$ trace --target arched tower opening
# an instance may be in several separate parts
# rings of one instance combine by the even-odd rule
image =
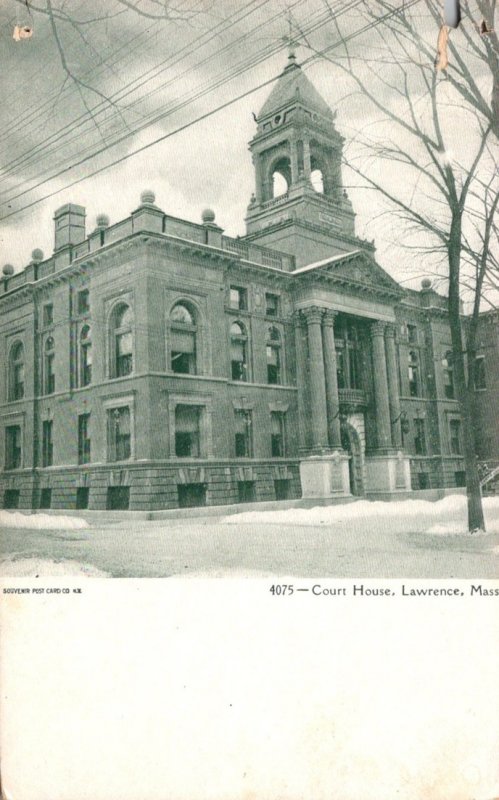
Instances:
[[[272,198],[282,197],[287,194],[292,182],[291,168],[290,159],[286,157],[282,157],[271,167],[271,178]]]
[[[256,118],[257,131],[250,145],[255,171],[255,192],[248,209],[247,224],[247,238],[290,253],[295,256],[297,266],[352,248],[352,239],[355,235],[353,210],[349,199],[343,191],[341,176],[341,166],[343,139],[335,128],[333,112],[296,61],[291,55],[288,63]]]

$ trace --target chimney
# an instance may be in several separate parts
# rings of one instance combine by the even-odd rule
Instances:
[[[55,227],[55,243],[54,250],[57,251],[69,245],[76,245],[85,240],[85,208],[79,205],[71,204],[66,204],[55,211],[54,217]]]

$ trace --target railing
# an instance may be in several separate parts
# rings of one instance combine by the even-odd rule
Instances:
[[[288,192],[282,195],[260,203],[262,208],[268,208],[277,206],[283,204],[289,200]]]
[[[339,398],[340,404],[349,404],[359,406],[367,406],[367,397],[366,393],[362,390],[348,388],[339,389]]]
[[[222,236],[222,248],[231,252],[235,253],[244,259],[265,266],[277,269],[290,271],[294,269],[294,257],[290,255],[281,254],[268,248],[249,242],[225,236]]]
[[[483,487],[492,481],[499,475],[499,465],[498,465],[490,471],[484,475],[480,481],[480,486]]]
[[[233,252],[237,254],[241,257],[247,259],[249,255],[248,244],[245,242],[230,238],[231,237],[222,236],[222,247],[228,251]]]

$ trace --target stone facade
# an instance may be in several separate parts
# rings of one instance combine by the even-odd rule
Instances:
[[[113,225],[102,214],[90,235],[85,232],[85,208],[70,204],[55,212],[55,253],[46,259],[36,250],[31,263],[19,274],[5,268],[1,285],[0,359],[3,379],[0,400],[0,501],[4,507],[123,509],[142,510],[307,497],[325,499],[350,495],[385,496],[410,490],[463,485],[464,477],[459,410],[454,395],[446,301],[424,280],[421,292],[403,290],[375,261],[373,244],[355,237],[353,208],[341,185],[341,138],[335,129],[333,114],[292,59],[258,116],[256,134],[251,144],[257,187],[248,209],[247,236],[235,239],[225,236],[208,209],[199,225],[176,218],[159,209],[151,192],[143,192],[139,207],[126,219]],[[496,317],[484,324],[477,412],[485,423],[479,457],[492,460],[497,452],[498,325]],[[279,196],[274,189],[279,176],[287,186]]]

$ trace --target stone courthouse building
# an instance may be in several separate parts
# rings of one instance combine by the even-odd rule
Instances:
[[[374,245],[356,236],[354,210],[341,181],[342,142],[332,112],[292,57],[259,113],[250,147],[255,171],[255,192],[248,207],[246,236],[238,238],[225,237],[211,210],[205,210],[200,225],[176,218],[157,206],[153,192],[143,191],[139,205],[128,218],[113,225],[101,214],[93,231],[86,233],[85,208],[70,203],[55,211],[55,250],[48,259],[35,249],[31,263],[18,275],[5,266],[0,289],[0,351],[2,375],[0,405],[0,501],[6,508],[156,509],[305,497],[388,496],[413,489],[462,486],[465,482],[461,422],[454,391],[446,301],[425,279],[419,292],[404,289],[376,263]],[[477,361],[477,393],[485,392],[477,407],[489,427],[481,440],[482,458],[494,459],[499,444],[492,400],[498,398],[498,317],[484,321],[488,346]]]

